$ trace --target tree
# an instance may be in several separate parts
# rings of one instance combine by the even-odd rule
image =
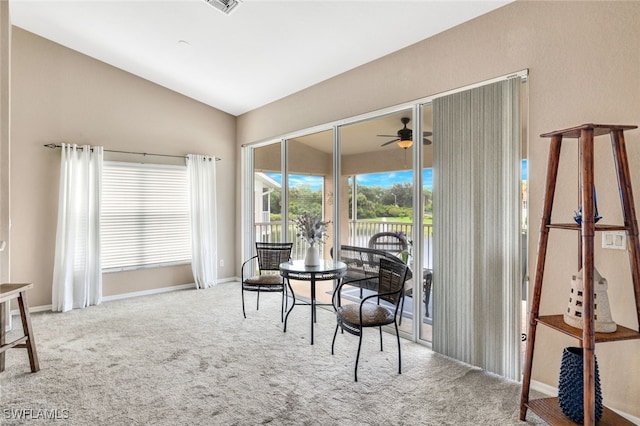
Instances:
[[[357,211],[358,219],[371,218],[377,217],[376,213],[376,209],[379,204],[382,197],[382,189],[379,187],[358,186],[357,203]]]
[[[270,212],[271,210],[270,220],[274,221],[281,220],[281,214],[282,210],[281,203],[281,191],[273,189],[269,194],[270,200]]]
[[[413,185],[410,183],[394,183],[391,187],[384,190],[384,194],[382,198],[382,203],[390,205],[396,205],[400,207],[412,207],[413,193]]]
[[[288,211],[290,217],[298,216],[304,213],[308,213],[322,218],[322,194],[321,189],[316,190],[312,190],[308,184],[302,184],[289,188],[289,206]]]
[[[432,191],[425,187],[423,188],[424,210],[424,215],[432,216],[433,212],[433,195]]]

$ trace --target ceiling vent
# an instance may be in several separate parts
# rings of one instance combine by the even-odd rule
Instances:
[[[204,0],[209,4],[215,8],[228,15],[240,2],[236,0]]]

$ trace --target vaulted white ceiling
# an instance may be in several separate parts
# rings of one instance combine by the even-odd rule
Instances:
[[[10,18],[14,25],[231,114],[238,115],[279,99],[441,32],[513,1],[436,1],[418,0],[357,1],[243,0],[228,16],[201,0],[74,0],[10,0]]]

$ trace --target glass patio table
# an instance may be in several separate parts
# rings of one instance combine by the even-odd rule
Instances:
[[[286,333],[288,316],[296,305],[311,305],[311,345],[314,345],[314,324],[316,320],[316,305],[332,305],[324,303],[321,304],[316,302],[316,281],[332,280],[341,279],[346,274],[347,266],[344,262],[332,260],[321,259],[319,265],[315,266],[309,266],[304,264],[304,260],[295,260],[279,264],[280,273],[287,281],[287,285],[292,294],[293,304],[286,314],[284,324],[284,331]],[[289,281],[290,279],[306,281],[310,281],[311,293],[310,302],[305,302],[297,300]]]

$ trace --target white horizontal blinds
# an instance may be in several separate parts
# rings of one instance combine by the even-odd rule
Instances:
[[[102,264],[103,270],[118,268],[134,268],[162,264],[189,263],[191,259],[188,177],[186,166],[177,166],[113,162],[104,162],[101,225],[102,249]]]
[[[434,309],[433,347],[435,351],[514,380],[520,378],[520,315],[521,285],[520,250],[521,238],[520,219],[521,209],[520,192],[521,188],[520,169],[521,154],[519,97],[521,78],[514,78],[434,100],[434,293],[438,299]]]

